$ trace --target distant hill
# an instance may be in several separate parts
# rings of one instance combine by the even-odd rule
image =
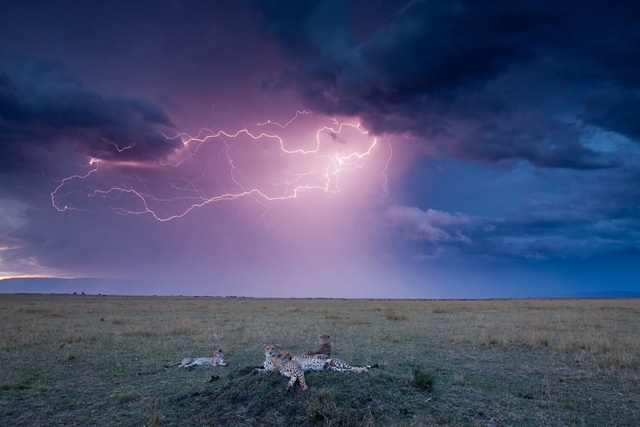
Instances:
[[[169,283],[152,281],[117,279],[89,278],[73,278],[69,279],[61,278],[11,278],[9,279],[0,280],[0,293],[42,293],[46,294],[50,293],[71,294],[75,293],[98,294],[129,295],[170,295],[176,292]]]
[[[567,298],[640,298],[640,292],[630,291],[626,291],[614,290],[612,291],[590,292],[584,292],[569,294]]]
[[[92,278],[74,278],[70,279],[52,278],[13,278],[0,280],[0,293],[44,293],[70,294],[77,293],[113,295],[220,295],[220,291],[212,282],[206,283],[194,283],[182,282],[180,287],[176,286],[175,282],[171,281]],[[599,298],[640,298],[640,292],[634,291],[613,290],[611,291],[583,292],[530,295],[534,298],[571,298],[576,299]],[[493,296],[493,298],[510,298],[510,296]]]

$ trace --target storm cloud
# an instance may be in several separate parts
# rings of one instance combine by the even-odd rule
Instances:
[[[560,288],[570,291],[638,290],[640,279],[640,125],[640,2],[564,1],[531,2],[415,0],[115,1],[107,2],[25,0],[0,3],[0,276],[98,277],[144,283],[166,281],[187,294],[273,296],[441,297],[550,296]],[[120,292],[123,287],[100,282],[101,292]],[[139,288],[153,294],[157,285]]]
[[[66,146],[83,155],[107,160],[140,161],[162,159],[178,147],[179,141],[166,139],[161,132],[172,128],[173,124],[167,114],[158,106],[147,100],[128,97],[106,96],[84,87],[59,65],[46,60],[0,51],[0,142],[3,154],[0,164],[0,171],[32,168],[35,160],[34,152],[55,150],[61,146]]]
[[[638,130],[634,113],[638,108],[638,97],[632,92],[624,97],[608,96],[610,90],[592,93],[594,85],[623,84],[638,89],[637,50],[638,31],[632,18],[638,14],[638,8],[603,8],[599,2],[582,2],[579,9],[566,1],[545,3],[413,1],[398,9],[386,26],[380,26],[363,41],[356,41],[349,6],[341,2],[303,2],[272,1],[260,4],[264,28],[297,64],[264,85],[271,88],[295,87],[308,107],[326,114],[358,115],[376,133],[410,133],[422,139],[424,144],[435,145],[442,155],[495,164],[521,159],[546,168],[593,169],[613,167],[619,164],[582,143],[583,124],[591,124],[637,138]]]

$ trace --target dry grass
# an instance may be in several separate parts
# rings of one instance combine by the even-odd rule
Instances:
[[[454,373],[452,380],[452,384],[460,386],[464,386],[465,385],[465,381],[464,374],[458,373]]]
[[[476,301],[324,300],[298,300],[143,297],[113,297],[74,295],[0,295],[0,425],[92,424],[97,425],[187,425],[250,424],[266,419],[273,425],[387,425],[391,424],[500,425],[640,425],[640,335],[636,327],[640,314],[640,300],[498,300]],[[309,392],[284,393],[284,382],[278,375],[252,376],[250,370],[262,362],[262,344],[273,342],[294,352],[311,349],[318,333],[331,333],[334,355],[354,364],[380,363],[381,368],[364,375],[308,374]],[[224,348],[230,367],[192,370],[166,369],[162,366],[188,356],[207,356],[217,347]],[[274,397],[281,403],[276,409],[272,404]]]
[[[399,314],[395,312],[391,311],[390,311],[386,313],[386,318],[388,321],[395,322],[408,321],[409,319],[407,315],[403,314]]]

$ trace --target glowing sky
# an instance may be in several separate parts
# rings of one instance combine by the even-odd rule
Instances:
[[[640,6],[635,2],[576,2],[366,1],[227,1],[51,2],[26,0],[0,3],[0,277],[105,278],[78,287],[97,293],[278,296],[465,298],[555,296],[611,291],[640,291]],[[23,289],[0,284],[0,291],[70,291],[51,282]]]

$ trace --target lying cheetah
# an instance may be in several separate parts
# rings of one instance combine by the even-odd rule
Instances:
[[[224,354],[221,349],[214,350],[214,357],[183,358],[181,362],[179,362],[172,364],[166,365],[166,367],[171,367],[175,366],[188,368],[196,366],[227,366],[228,364],[224,362]]]
[[[335,358],[331,358],[324,354],[312,355],[301,354],[291,355],[292,360],[300,364],[303,371],[315,371],[328,370],[340,372],[350,371],[358,373],[362,373],[366,372],[371,368],[377,367],[377,365],[360,367],[354,367],[339,359]],[[255,369],[254,372],[263,372],[277,370],[272,361],[272,357],[280,353],[274,344],[265,345],[265,361],[262,367]]]
[[[318,337],[318,341],[319,347],[303,354],[311,356],[313,355],[322,354],[329,356],[331,355],[331,348],[330,335],[326,334],[319,334]]]
[[[298,362],[294,361],[289,353],[278,353],[270,358],[272,363],[283,376],[290,378],[285,390],[290,390],[295,385],[296,381],[299,382],[300,386],[303,391],[307,391],[308,387],[305,381],[304,372]]]
[[[256,372],[264,372],[277,370],[275,363],[274,357],[275,357],[281,354],[278,350],[276,346],[272,344],[264,345],[265,360],[262,366],[253,370],[254,374]]]
[[[378,366],[376,365],[369,365],[361,367],[355,367],[348,364],[342,360],[337,358],[331,358],[324,354],[311,355],[303,354],[298,354],[296,355],[292,355],[292,359],[298,362],[305,371],[310,370],[318,371],[323,370],[327,370],[341,372],[351,371],[357,373],[364,373],[369,371],[367,370]]]

